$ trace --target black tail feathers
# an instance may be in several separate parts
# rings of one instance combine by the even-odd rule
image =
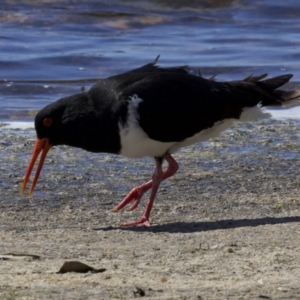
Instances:
[[[264,74],[257,76],[250,76],[240,81],[229,82],[231,86],[238,89],[241,88],[245,91],[247,91],[248,97],[247,101],[249,105],[244,105],[250,107],[254,105],[259,98],[261,106],[276,107],[288,107],[295,106],[300,104],[300,90],[293,90],[287,91],[279,89],[278,88],[287,83],[292,78],[293,74],[287,74],[267,79],[263,79],[269,74]]]

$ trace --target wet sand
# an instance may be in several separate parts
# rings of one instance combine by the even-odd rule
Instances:
[[[0,140],[1,173],[0,188],[0,299],[129,299],[142,297],[146,299],[299,299],[300,291],[300,211],[300,161],[299,122],[291,120],[279,121],[269,120],[237,125],[214,140],[185,149],[174,155],[181,167],[177,175],[162,184],[151,216],[152,226],[122,229],[118,224],[141,217],[147,198],[143,198],[139,207],[133,212],[112,213],[111,209],[136,185],[150,179],[154,166],[153,159],[130,160],[117,156],[102,154],[92,154],[78,149],[59,147],[51,149],[45,164],[33,197],[29,198],[19,193],[21,183],[34,143],[35,135],[33,130],[19,131],[3,131]],[[74,273],[56,274],[65,261],[80,261],[96,269],[106,268],[104,273]]]

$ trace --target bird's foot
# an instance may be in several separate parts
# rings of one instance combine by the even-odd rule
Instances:
[[[125,227],[138,226],[143,226],[150,227],[150,223],[147,217],[145,216],[143,216],[139,221],[135,221],[123,223],[122,222],[121,227]]]
[[[150,182],[143,184],[132,189],[130,193],[115,207],[114,207],[112,211],[115,212],[117,212],[122,209],[131,202],[134,201],[132,205],[129,209],[131,211],[137,208],[144,193],[148,191],[151,188],[152,182],[151,180]]]
[[[115,212],[117,212],[122,209],[131,202],[134,201],[132,205],[129,209],[130,210],[134,210],[139,204],[142,197],[144,193],[140,191],[139,187],[135,187],[137,188],[132,189],[130,193],[115,207],[114,207],[112,211]]]

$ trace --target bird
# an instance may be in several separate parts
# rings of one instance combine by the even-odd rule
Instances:
[[[172,155],[180,149],[197,143],[206,141],[216,136],[229,127],[236,121],[249,121],[272,117],[265,107],[288,107],[298,105],[300,101],[300,90],[285,91],[278,88],[288,82],[293,75],[287,74],[267,79],[267,73],[259,76],[250,76],[241,80],[229,81],[216,81],[214,77],[207,79],[198,74],[193,74],[187,66],[161,67],[157,64],[159,56],[153,62],[123,73],[98,80],[89,90],[82,89],[81,93],[62,98],[46,106],[38,112],[35,118],[36,142],[21,188],[21,193],[23,193],[38,157],[40,158],[29,194],[33,193],[49,149],[54,146],[63,145],[80,148],[90,152],[116,154],[131,158],[150,157],[154,158],[155,168],[151,180],[133,188],[129,193],[112,211],[117,212],[130,204],[129,211],[138,208],[143,195],[150,190],[150,195],[144,212],[139,220],[126,222],[121,226],[150,226],[150,214],[161,182],[173,176],[178,170],[179,165]],[[165,161],[167,166],[164,171],[162,166]]]

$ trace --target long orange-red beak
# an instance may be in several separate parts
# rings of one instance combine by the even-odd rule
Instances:
[[[29,163],[23,182],[21,189],[21,193],[22,195],[25,189],[29,178],[35,163],[40,153],[42,152],[38,166],[29,194],[31,196],[33,192],[39,177],[44,161],[49,150],[49,149],[53,146],[49,144],[49,140],[47,138],[39,139],[37,138],[35,145],[30,162]]]

